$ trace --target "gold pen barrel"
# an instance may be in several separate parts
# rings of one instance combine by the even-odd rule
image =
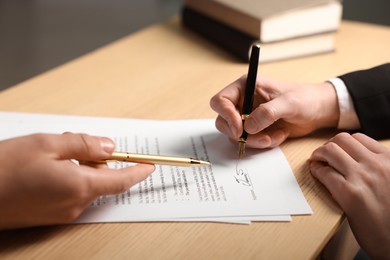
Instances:
[[[184,166],[188,167],[189,166],[201,166],[210,165],[210,163],[205,161],[198,160],[191,158],[179,157],[173,156],[155,155],[143,154],[139,154],[123,152],[114,152],[110,158],[106,159],[106,161],[114,160],[115,161],[119,161],[139,163],[154,164],[167,165]]]

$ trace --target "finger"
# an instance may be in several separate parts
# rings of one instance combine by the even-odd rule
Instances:
[[[242,97],[241,93],[241,89],[243,88],[245,82],[243,76],[241,78],[232,83],[219,92],[215,96],[211,98],[210,103],[211,108],[216,112],[224,119],[231,130],[234,134],[234,136],[239,136],[242,131],[239,131],[242,122],[240,114],[237,108],[241,103],[240,101]]]
[[[338,134],[329,140],[329,142],[331,142],[335,143],[342,149],[351,157],[356,161],[358,162],[366,158],[371,154],[371,151],[370,151],[358,140],[347,133],[342,133]]]
[[[288,136],[288,133],[284,130],[282,129],[278,129],[278,130],[271,131],[268,133],[270,137],[271,141],[271,143],[269,147],[273,148],[278,146],[286,140]]]
[[[245,85],[245,80],[244,82],[243,77],[241,77],[224,88],[211,98],[210,103],[211,107],[216,110],[220,109],[219,103],[220,104],[220,99],[224,99],[228,101],[232,104],[239,105],[241,100],[242,96],[241,94]]]
[[[128,167],[117,170],[111,169],[96,169],[88,168],[94,170],[90,176],[94,194],[97,196],[104,195],[116,194],[124,192],[134,185],[146,179],[155,169],[155,165],[143,164],[139,164],[132,166]],[[99,171],[99,174],[96,174],[96,171]]]
[[[91,167],[98,169],[107,169],[108,167],[107,163],[105,162],[100,162],[88,161],[84,161],[80,160],[79,163],[79,165],[83,165]]]
[[[106,158],[111,155],[114,150],[115,146],[114,142],[110,139],[105,137],[100,137],[92,136],[85,134],[77,134],[67,133],[62,135],[57,135],[55,142],[51,145],[58,158],[63,159],[74,159],[87,161],[91,161],[100,160]]]
[[[294,112],[295,106],[290,105],[290,102],[283,96],[281,96],[259,105],[249,116],[245,122],[244,129],[250,134],[254,134],[263,130],[271,125],[278,120],[282,118],[286,118],[291,116]]]
[[[215,124],[217,129],[224,134],[233,139],[237,141],[241,134],[243,130],[241,121],[237,126],[237,128],[230,126],[225,119],[218,115]]]
[[[313,176],[317,179],[324,185],[334,198],[340,205],[342,207],[344,206],[342,202],[343,200],[343,192],[348,184],[343,175],[332,167],[325,163],[320,161],[310,161],[310,170]]]
[[[277,129],[273,130],[269,129],[271,130],[266,130],[254,135],[250,135],[248,136],[247,143],[248,147],[265,149],[263,148],[271,148],[279,146],[282,143],[286,140],[289,134],[283,129]]]
[[[381,153],[385,153],[387,150],[387,148],[374,139],[364,134],[360,133],[356,133],[351,136],[354,138],[367,148],[369,150],[374,153],[378,153],[377,154]]]
[[[357,162],[338,145],[333,142],[328,142],[315,150],[312,154],[310,158],[311,161],[321,161],[326,163],[348,179],[352,177],[355,168],[358,167]]]

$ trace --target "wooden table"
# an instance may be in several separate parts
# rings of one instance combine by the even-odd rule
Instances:
[[[132,118],[168,119],[213,118],[217,115],[209,107],[209,100],[215,93],[247,71],[247,65],[236,61],[233,57],[191,32],[182,28],[176,18],[145,29],[11,88],[0,93],[0,111],[11,111]],[[334,133],[323,131],[304,138],[290,140],[281,146],[305,195],[314,212],[313,216],[295,216],[291,223],[255,223],[248,225],[205,223],[128,223],[69,225],[35,228],[0,232],[0,258],[11,259],[178,259],[307,259],[317,257],[339,228],[344,219],[342,212],[324,188],[311,177],[306,163],[312,151]],[[336,40],[337,52],[261,65],[258,72],[271,77],[300,82],[319,82],[350,71],[370,67],[390,61],[390,28],[360,23],[343,21]]]

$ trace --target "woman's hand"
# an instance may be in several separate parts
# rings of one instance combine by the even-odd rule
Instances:
[[[71,159],[82,161],[97,161],[109,157],[114,150],[114,144],[112,140],[102,137],[96,137],[83,134],[75,134],[67,133],[62,135],[46,134],[37,134],[0,141],[0,229],[4,229],[64,223],[75,219],[96,199],[101,195],[116,194],[126,191],[133,185],[147,178],[155,169],[153,165],[141,164],[118,170],[109,169],[105,164],[97,164],[89,163],[77,165]]]

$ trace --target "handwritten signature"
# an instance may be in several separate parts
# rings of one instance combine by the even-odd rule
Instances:
[[[234,177],[237,183],[250,187],[252,187],[252,183],[248,171],[247,173],[246,169],[242,169],[238,168],[238,164],[236,168],[236,173]]]

